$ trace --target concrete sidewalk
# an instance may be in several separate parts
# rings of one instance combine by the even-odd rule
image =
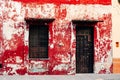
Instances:
[[[120,74],[78,74],[74,75],[37,75],[39,76],[33,75],[18,76],[20,75],[13,76],[15,75],[11,76],[7,76],[7,75],[2,76],[1,74],[0,79],[1,80],[120,80]]]

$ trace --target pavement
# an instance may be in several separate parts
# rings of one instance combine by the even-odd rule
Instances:
[[[4,75],[0,75],[0,80],[120,80],[120,74],[77,74],[75,75],[26,75],[22,76],[18,75],[10,75],[12,76]]]

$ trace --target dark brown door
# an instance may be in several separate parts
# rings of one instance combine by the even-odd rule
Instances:
[[[94,57],[93,58],[94,54],[94,47],[93,42],[94,44],[93,40],[94,42],[93,38],[94,40],[93,34],[93,30],[94,32],[93,27],[83,27],[77,26],[76,29],[76,72],[79,73],[93,73],[93,69]]]

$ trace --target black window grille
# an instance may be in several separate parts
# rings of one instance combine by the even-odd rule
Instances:
[[[48,58],[48,38],[49,32],[48,34],[49,29],[48,25],[33,25],[33,24],[29,26],[29,58]]]
[[[48,45],[49,43],[48,44],[49,40],[49,24],[53,22],[55,19],[46,19],[48,18],[44,19],[46,18],[41,19],[40,17],[40,19],[32,18],[25,18],[26,23],[29,25],[29,57],[30,59],[34,58],[32,59],[36,58],[34,59],[44,58],[48,58]]]

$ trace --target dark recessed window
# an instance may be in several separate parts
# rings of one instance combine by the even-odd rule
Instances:
[[[33,25],[33,24],[29,26],[29,58],[48,58],[48,35],[49,27],[46,25]]]
[[[49,37],[49,23],[51,23],[55,20],[53,19],[41,19],[29,18],[25,18],[26,23],[29,25],[29,58],[31,59],[35,59],[48,58],[48,51]]]

